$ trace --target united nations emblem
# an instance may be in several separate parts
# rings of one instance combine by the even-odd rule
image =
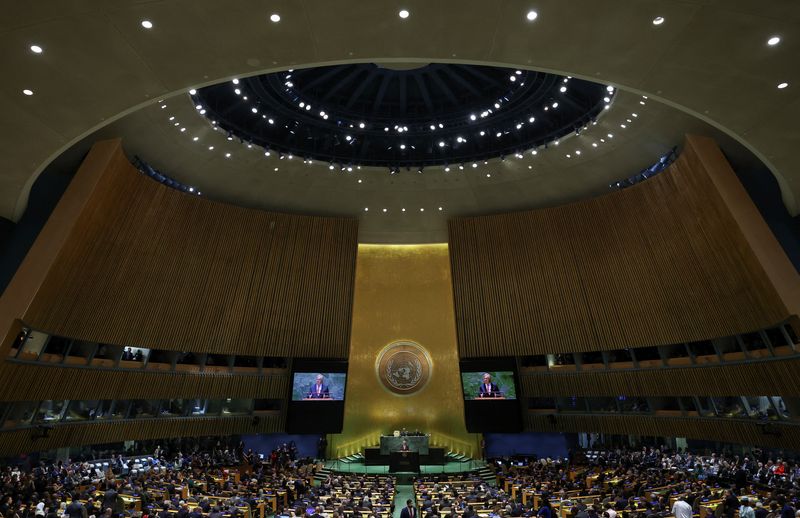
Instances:
[[[376,359],[376,372],[380,381],[387,389],[396,394],[405,395],[410,395],[422,389],[430,378],[432,363],[426,350],[417,343],[409,341],[396,341],[383,348]]]

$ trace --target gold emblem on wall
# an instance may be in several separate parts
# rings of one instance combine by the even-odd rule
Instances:
[[[432,362],[428,353],[422,346],[412,341],[403,340],[390,343],[380,351],[376,360],[376,373],[383,386],[393,393],[400,395],[411,395],[422,389],[429,381],[432,369]]]

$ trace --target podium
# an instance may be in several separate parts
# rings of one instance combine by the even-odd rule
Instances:
[[[420,473],[420,459],[419,452],[411,451],[392,451],[390,453],[389,472],[411,472]]]

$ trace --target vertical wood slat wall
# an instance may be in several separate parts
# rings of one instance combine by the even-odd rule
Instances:
[[[284,428],[283,418],[278,413],[266,413],[258,416],[174,418],[145,419],[60,425],[53,427],[46,438],[34,439],[32,435],[33,430],[27,429],[3,432],[0,444],[0,456],[16,455],[23,452],[44,451],[66,446],[96,445],[123,440],[144,440],[171,437],[188,437],[279,432]]]
[[[461,356],[522,355],[577,351],[588,351],[685,342],[746,332],[774,325],[790,316],[692,147],[688,146],[667,171],[635,186],[597,198],[553,208],[489,216],[455,218],[448,224],[459,351]]]
[[[526,414],[525,429],[529,431],[548,432],[582,432],[589,431],[602,433],[648,437],[680,437],[752,445],[769,448],[800,449],[800,435],[797,424],[770,423],[766,434],[763,423],[721,418],[627,416],[609,415],[603,416],[559,415],[553,420],[553,416]]]
[[[0,379],[4,380],[0,388],[0,401],[78,400],[115,399],[185,399],[204,398],[285,399],[290,391],[289,374],[288,370],[260,375],[243,375],[205,372],[201,373],[99,369],[88,367],[82,368],[48,365],[33,365],[4,361],[0,365]]]
[[[275,213],[226,205],[171,189],[142,175],[127,161],[120,148],[80,217],[76,227],[23,319],[30,325],[53,334],[100,342],[170,349],[274,356],[346,357],[348,353],[357,244],[357,220],[353,218],[320,217]]]
[[[766,361],[754,360],[743,363],[689,367],[676,367],[652,369],[635,369],[555,373],[526,373],[524,368],[520,374],[520,383],[524,397],[574,396],[686,396],[692,395],[713,396],[748,396],[779,395],[783,397],[800,397],[800,357]]]

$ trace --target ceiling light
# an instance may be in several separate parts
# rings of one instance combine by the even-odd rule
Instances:
[[[214,149],[214,148],[213,144],[212,146],[209,146],[208,149],[210,151]]]
[[[28,89],[24,89],[23,92],[24,95],[28,96],[32,96],[34,92],[32,90]]]
[[[620,127],[624,129],[627,127],[625,124],[620,124]]]
[[[444,209],[442,207],[438,207],[438,210],[441,211]]]
[[[445,145],[446,145],[444,141],[440,141],[439,143],[439,147],[445,147]]]
[[[473,168],[477,168],[478,166],[477,162],[473,162],[472,165]]]
[[[477,118],[478,117],[474,114],[471,114],[470,116],[470,120],[475,121]]]
[[[203,115],[207,112],[206,111],[205,109],[201,109],[199,113],[202,115]]]
[[[481,130],[483,131],[480,131],[480,136],[485,136],[485,131]]]
[[[511,75],[509,79],[513,82],[516,81],[516,76]]]
[[[37,54],[41,54],[43,52],[43,48],[41,46],[37,45],[31,45],[30,48],[31,51]]]
[[[402,9],[404,10],[399,11],[399,13],[398,14],[401,19],[405,19],[409,17],[410,14],[408,10]]]
[[[400,147],[401,150],[404,150],[406,148],[405,144],[401,144]]]
[[[169,121],[173,121],[175,118],[175,116],[170,116],[169,119]]]
[[[558,107],[559,103],[558,102],[554,102],[552,105],[552,109],[553,107],[554,109]]]
[[[538,153],[538,151],[534,149],[535,150],[532,150],[531,154],[533,155],[537,155]]]
[[[346,135],[345,138],[345,140],[349,141],[353,138],[349,135]]]
[[[154,25],[153,24],[151,21],[147,20],[142,20],[141,22],[141,26],[146,29],[152,29]]]
[[[225,154],[226,159],[227,158],[230,158],[231,156],[231,152],[230,154],[229,152]]]
[[[268,118],[268,123],[270,124],[274,124],[274,121],[271,117],[269,120]]]
[[[770,46],[774,46],[781,42],[781,38],[778,36],[773,36],[768,39],[767,44]],[[31,49],[33,50],[33,46]]]
[[[501,132],[497,132],[496,135],[497,138],[499,138],[503,135],[502,134]]]
[[[362,179],[358,179],[358,183],[362,183]]]
[[[560,89],[560,92],[564,93],[564,92],[568,91],[567,90],[566,86],[562,86]]]
[[[580,150],[576,150],[575,153],[576,155],[580,155],[581,153],[581,151]]]
[[[386,212],[386,209],[383,209],[383,212]]]
[[[609,133],[606,135],[610,138],[613,138],[613,134]]]
[[[783,82],[777,85],[778,90],[779,89],[784,89],[788,87],[790,85],[786,82]]]
[[[401,211],[404,212],[407,210],[405,208],[401,208]]]
[[[274,170],[274,171],[278,172],[276,171],[279,171],[279,168],[277,167],[275,167]]]
[[[594,147],[598,147],[598,145],[595,141],[594,143],[592,143],[593,148]]]
[[[365,207],[364,210],[366,212],[368,212],[369,208],[368,210],[368,207]]]
[[[614,89],[614,87],[610,85],[608,87],[607,85],[607,90],[609,93],[613,93]]]
[[[365,129],[365,123],[361,122],[360,124],[359,122],[359,128],[363,129],[364,127]]]
[[[431,123],[430,128],[432,131],[436,129],[436,126],[432,124]]]
[[[184,128],[183,126],[180,130],[181,132],[185,132],[186,130],[185,126]]]
[[[241,90],[237,88],[233,91],[237,94],[235,95],[241,95]]]
[[[632,117],[636,118],[639,116],[637,115],[639,114],[635,113],[630,114],[632,115]]]
[[[200,140],[198,139],[200,138],[196,136],[191,140],[196,141]]]
[[[528,121],[530,122],[528,123],[532,123],[536,120],[535,119],[534,117],[530,117]]]
[[[256,107],[252,107],[251,109],[252,113],[258,113],[258,109]]]
[[[611,99],[609,98],[611,97],[604,97],[603,100],[604,102],[609,103]]]
[[[664,23],[665,19],[663,16],[656,16],[652,21],[653,25],[660,25]]]
[[[537,11],[533,10],[532,10],[527,13],[526,17],[528,21],[533,21],[537,19],[538,15]]]
[[[445,167],[444,170],[445,172],[449,172],[450,170],[450,168],[449,167]]]
[[[272,13],[270,17],[270,21],[271,21],[274,23],[276,23],[280,21],[281,19],[280,15],[276,13]]]
[[[439,123],[438,126],[440,129],[444,127],[443,123]]]
[[[424,208],[420,208],[420,212],[424,212]]]

